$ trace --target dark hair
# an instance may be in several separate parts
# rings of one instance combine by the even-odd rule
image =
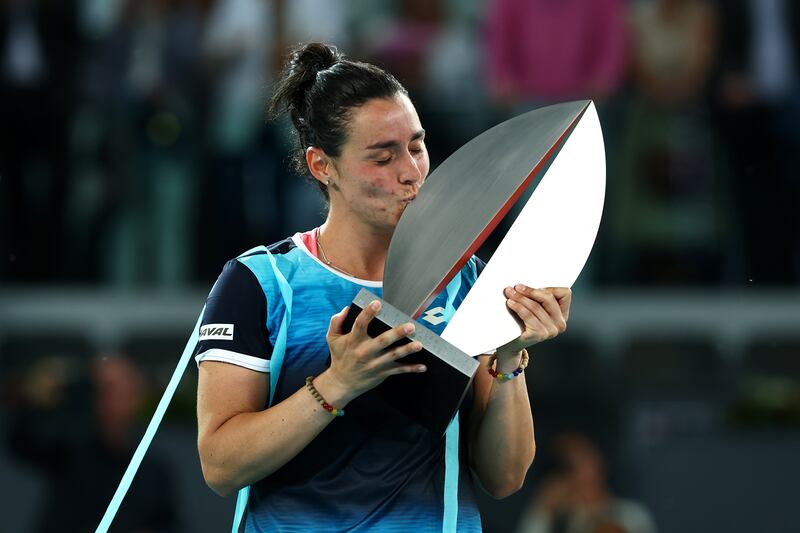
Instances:
[[[395,77],[375,65],[349,60],[334,46],[323,43],[312,42],[297,47],[292,50],[278,82],[268,110],[270,117],[274,119],[287,110],[294,126],[294,144],[292,161],[296,171],[303,176],[308,174],[305,152],[308,146],[316,146],[332,157],[340,157],[342,145],[346,142],[350,111],[374,98],[390,98],[400,93],[408,93]],[[326,186],[314,179],[327,199],[328,193]]]

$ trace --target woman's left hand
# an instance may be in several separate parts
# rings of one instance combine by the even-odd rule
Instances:
[[[516,356],[521,350],[545,340],[555,337],[566,330],[572,295],[571,289],[562,287],[541,289],[534,289],[520,284],[513,287],[505,288],[504,293],[507,298],[507,307],[521,320],[522,334],[518,338],[497,349],[499,359],[504,355],[508,357]]]

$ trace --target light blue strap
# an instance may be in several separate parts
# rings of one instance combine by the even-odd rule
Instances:
[[[246,486],[238,491],[237,500],[235,510],[234,520],[232,528],[232,533],[238,533],[240,528],[242,519],[248,502],[250,490],[250,486]]]
[[[285,354],[288,330],[291,319],[293,291],[284,276],[277,267],[276,261],[273,255],[268,252],[268,257],[276,279],[279,285],[279,289],[284,302],[285,309],[283,319],[280,326],[270,363],[270,400],[269,405],[271,406],[274,401],[274,395],[276,391],[278,378],[280,374]]]
[[[195,349],[199,334],[199,330],[205,310],[204,306],[173,374],[140,443],[137,447],[117,489],[102,519],[96,530],[96,533],[103,533],[107,532],[132,482],[151,443],[176,390]]]
[[[448,426],[445,435],[445,470],[444,493],[444,512],[442,529],[443,533],[455,533],[457,529],[458,503],[459,453],[459,413],[457,412]],[[446,288],[447,294],[444,316],[448,322],[455,312],[454,301],[461,287],[461,273],[459,272],[448,284]]]
[[[292,289],[282,272],[278,269],[276,260],[266,247],[260,247],[249,251],[265,251],[270,263],[272,274],[278,283],[280,293],[285,305],[285,309],[273,349],[270,361],[270,394],[268,406],[272,406],[279,376],[281,371],[285,353],[289,325],[291,320],[292,300]],[[270,282],[270,275],[263,267],[263,262],[250,258],[259,256],[241,257],[238,259],[253,272],[266,294],[266,288]],[[248,502],[250,490],[250,486],[239,489],[232,528],[232,533],[238,533]]]
[[[443,533],[455,533],[457,529],[458,503],[459,454],[459,414],[457,412],[454,418],[448,426],[445,436],[445,467],[444,500]]]
[[[270,366],[270,392],[269,405],[271,406],[273,402],[278,380],[282,366],[285,352],[289,325],[291,320],[292,300],[293,291],[282,272],[278,269],[276,260],[266,247],[258,248],[265,251],[270,263],[271,273],[264,268],[263,262],[256,260],[260,255],[239,258],[239,260],[253,272],[266,294],[271,277],[277,281],[280,293],[284,303],[285,311],[278,332],[271,357]]]

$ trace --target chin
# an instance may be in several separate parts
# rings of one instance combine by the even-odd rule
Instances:
[[[399,219],[399,215],[398,217],[390,217],[379,219],[373,219],[370,224],[374,231],[381,233],[393,233],[397,225]]]
[[[397,217],[397,219],[398,221],[405,211],[406,210],[407,210],[410,204],[402,204],[398,210]]]

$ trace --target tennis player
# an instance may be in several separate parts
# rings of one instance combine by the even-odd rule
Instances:
[[[499,499],[520,489],[535,453],[534,432],[524,373],[530,346],[565,331],[571,299],[570,289],[553,288],[541,290],[520,286],[506,288],[507,306],[520,318],[521,334],[517,340],[480,359],[483,364],[446,438],[437,436],[365,393],[387,379],[411,379],[425,367],[403,363],[403,357],[422,348],[416,341],[394,349],[392,344],[414,331],[414,323],[401,325],[373,339],[366,334],[367,325],[378,311],[378,301],[359,314],[349,334],[341,330],[350,302],[362,287],[381,295],[381,281],[390,240],[400,216],[424,184],[429,168],[424,129],[407,92],[393,76],[374,65],[348,60],[332,46],[313,42],[293,50],[270,105],[273,115],[288,111],[298,141],[294,160],[298,171],[312,176],[329,203],[325,224],[267,247],[256,248],[227,263],[208,298],[196,355],[199,368],[198,403],[199,451],[205,480],[219,495],[239,494],[234,528],[240,531],[379,531],[386,532],[481,531],[481,522],[473,494],[477,485]],[[439,334],[446,325],[444,290],[419,320]],[[453,302],[458,307],[484,265],[473,256],[460,271],[461,287]]]

